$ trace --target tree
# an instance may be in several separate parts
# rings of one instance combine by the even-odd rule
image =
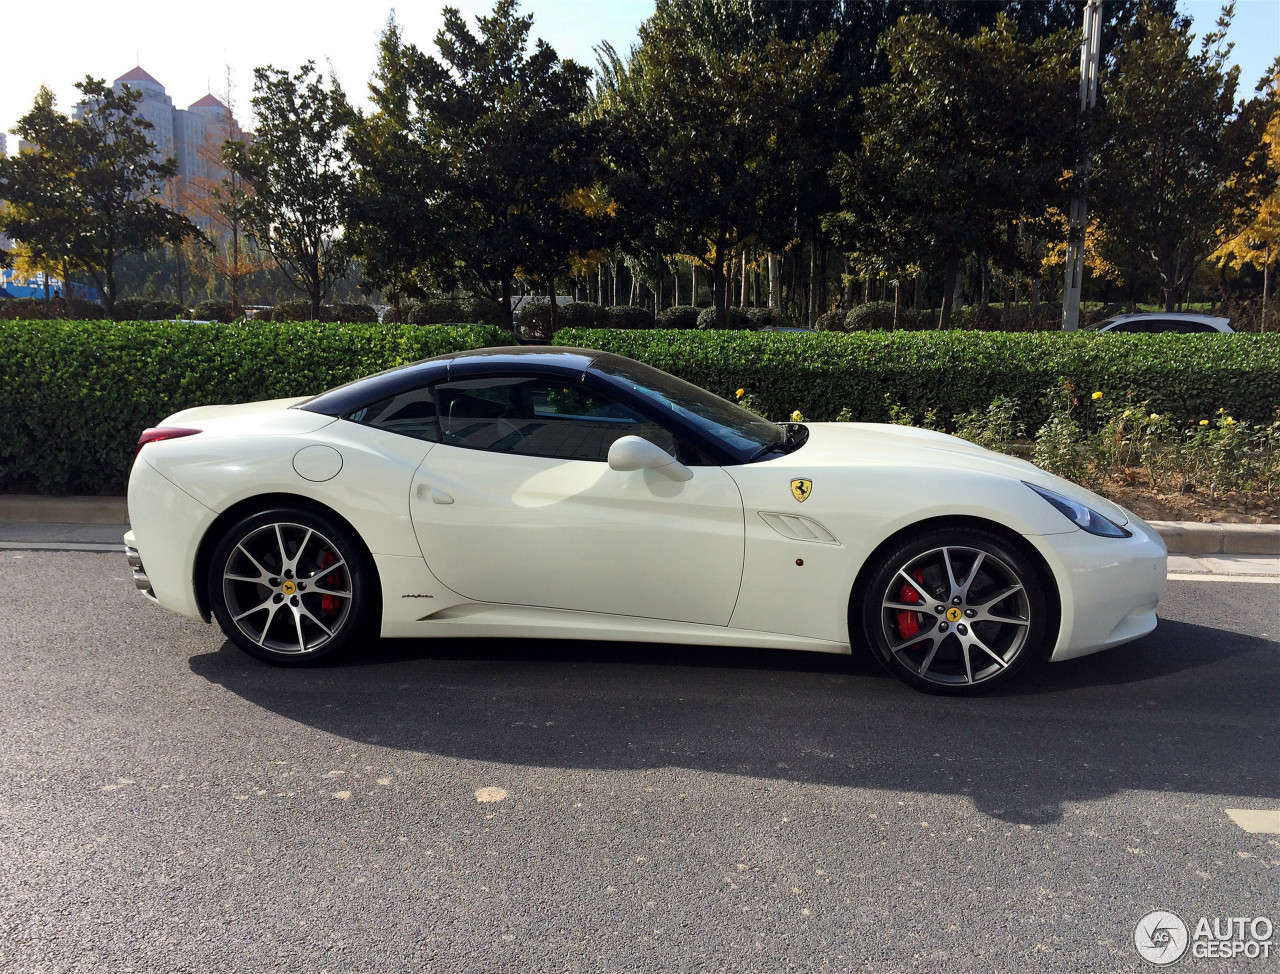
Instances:
[[[353,234],[372,280],[396,290],[463,287],[494,299],[510,323],[512,284],[518,273],[547,283],[568,268],[572,255],[591,248],[602,227],[599,211],[580,202],[597,178],[599,152],[595,127],[578,118],[587,104],[589,69],[560,57],[541,39],[526,53],[533,16],[517,14],[515,0],[498,0],[490,15],[477,18],[478,36],[455,8],[444,8],[444,25],[435,40],[438,57],[405,43],[394,19],[387,25],[371,90],[376,111],[359,122],[350,146],[360,170]]]
[[[226,169],[250,185],[252,194],[229,190],[222,198],[237,220],[242,219],[261,248],[266,250],[292,285],[308,296],[313,317],[319,318],[319,306],[348,268],[351,260],[341,235],[350,200],[352,177],[344,145],[345,133],[355,116],[337,79],[331,75],[328,85],[309,60],[294,76],[270,66],[255,69],[253,108],[259,124],[251,141],[230,140],[223,146]]]
[[[605,104],[606,117],[616,137],[610,143],[611,189],[624,223],[652,223],[664,254],[689,254],[710,272],[718,322],[727,325],[729,264],[747,243],[758,240],[781,247],[804,228],[799,217],[821,193],[830,156],[825,154],[821,136],[831,136],[838,100],[829,67],[833,36],[824,34],[812,42],[770,39],[761,46],[718,44],[709,33],[691,27],[681,6],[661,2],[655,15],[643,25],[624,77]]]
[[[178,242],[199,232],[191,222],[159,201],[167,181],[177,173],[176,160],[155,158],[155,146],[147,136],[153,125],[136,114],[141,93],[127,88],[118,93],[99,80],[88,77],[76,85],[84,97],[78,120],[71,121],[55,109],[51,95],[42,90],[32,111],[20,121],[15,132],[34,146],[30,151],[0,162],[0,196],[9,202],[0,227],[41,259],[57,261],[63,268],[79,267],[92,276],[103,293],[108,313],[112,312],[117,295],[116,264],[124,255],[149,251],[163,242]]]
[[[1031,215],[1042,214],[1064,195],[1060,185],[1076,117],[1073,39],[1065,32],[1028,42],[1019,38],[1015,23],[1006,17],[966,38],[952,33],[932,16],[903,17],[884,37],[891,71],[890,81],[866,93],[861,151],[843,156],[834,170],[847,208],[838,220],[847,244],[884,255],[890,266],[904,266],[932,252],[945,269],[939,327],[948,327],[953,293],[962,257],[978,253],[1016,262],[1016,227]]]
[[[1197,265],[1218,246],[1219,231],[1233,226],[1268,180],[1262,145],[1263,114],[1235,104],[1239,68],[1225,66],[1229,48],[1222,42],[1232,9],[1226,6],[1217,31],[1205,34],[1198,53],[1193,53],[1190,24],[1146,10],[1122,33],[1113,72],[1099,86],[1104,99],[1100,130],[1101,143],[1092,179],[1091,206],[1107,232],[1124,247],[1135,265],[1148,271],[1161,289],[1167,311],[1183,299]]]
[[[1250,265],[1263,271],[1263,317],[1264,329],[1270,295],[1271,268],[1280,253],[1280,138],[1280,59],[1259,86],[1265,97],[1254,101],[1249,108],[1266,116],[1262,139],[1270,178],[1266,183],[1260,181],[1258,198],[1238,213],[1234,227],[1224,227],[1220,233],[1220,245],[1210,257],[1221,265],[1237,268]]]

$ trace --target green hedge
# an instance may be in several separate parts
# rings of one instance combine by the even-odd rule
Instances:
[[[947,417],[989,405],[995,396],[1009,396],[1020,402],[1020,418],[1033,431],[1046,419],[1045,392],[1063,378],[1073,383],[1082,401],[1098,390],[1113,398],[1133,391],[1136,401],[1149,400],[1151,410],[1188,420],[1207,418],[1223,407],[1236,418],[1270,423],[1280,405],[1280,334],[1240,334],[1228,336],[949,332],[778,333],[658,331],[640,332],[564,330],[556,334],[555,344],[608,350],[646,362],[731,399],[740,387],[772,418],[782,419],[798,408],[811,421],[831,420],[845,407],[860,421],[887,421],[889,403],[898,402],[918,415],[930,407]]]
[[[268,323],[176,324],[134,322],[0,321],[0,491],[84,494],[123,493],[138,434],[177,410],[197,405],[240,402],[312,394],[376,371],[445,352],[510,343],[510,332],[483,326],[452,327],[401,325]]]

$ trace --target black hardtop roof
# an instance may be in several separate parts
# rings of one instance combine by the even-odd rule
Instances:
[[[450,378],[510,368],[560,375],[586,372],[593,362],[607,354],[597,350],[536,346],[511,346],[482,348],[444,354],[370,375],[325,392],[302,404],[298,408],[327,415],[340,416],[374,402],[412,389],[424,384]]]

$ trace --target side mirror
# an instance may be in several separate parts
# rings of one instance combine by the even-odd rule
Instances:
[[[619,471],[629,471],[645,469],[653,470],[672,480],[682,482],[690,480],[693,475],[691,470],[655,444],[639,436],[629,435],[620,438],[613,443],[608,454],[608,464],[611,469]]]

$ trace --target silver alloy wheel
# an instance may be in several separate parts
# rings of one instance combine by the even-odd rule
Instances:
[[[918,678],[936,684],[950,686],[973,686],[994,678],[1008,669],[1025,649],[1032,622],[1031,604],[1025,585],[1013,567],[991,552],[964,546],[946,546],[926,550],[899,567],[881,596],[880,623],[886,644],[896,661]]]
[[[297,655],[312,653],[329,643],[342,629],[353,609],[353,592],[351,572],[346,558],[336,544],[313,528],[298,523],[276,522],[263,525],[245,534],[232,549],[223,568],[222,591],[230,621],[254,644],[274,653]]]

